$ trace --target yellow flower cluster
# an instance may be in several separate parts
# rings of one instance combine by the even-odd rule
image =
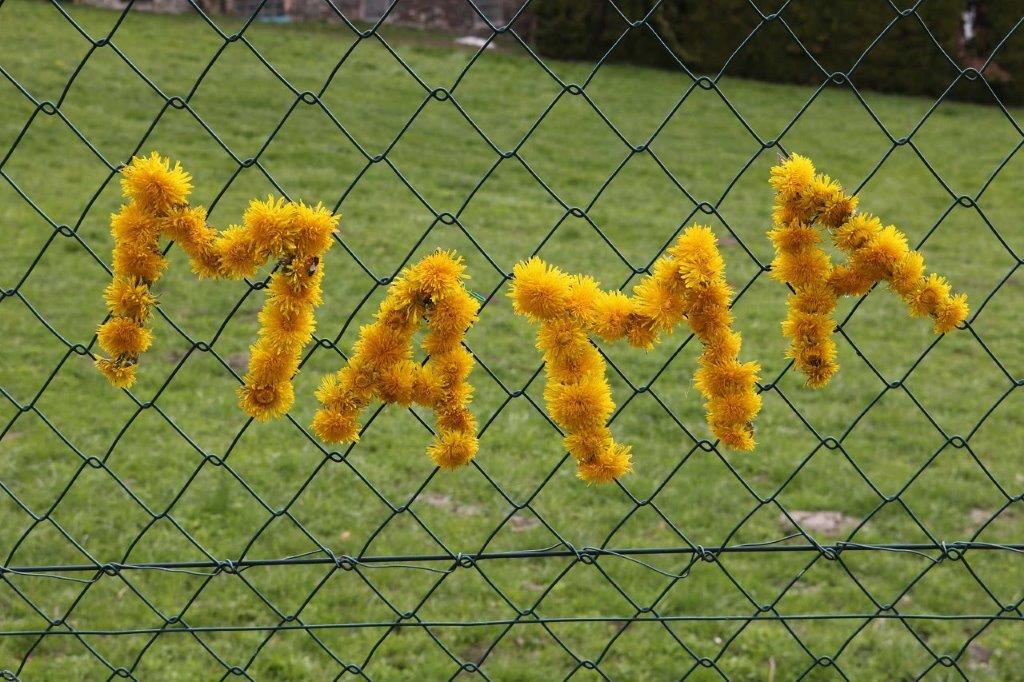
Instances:
[[[242,224],[219,232],[207,224],[205,209],[188,205],[192,177],[180,167],[154,152],[148,157],[137,157],[123,170],[122,190],[131,201],[112,216],[111,229],[114,237],[113,278],[104,295],[112,317],[98,328],[98,345],[111,357],[97,359],[96,366],[114,386],[128,387],[135,381],[138,358],[152,344],[152,332],[145,326],[156,300],[150,290],[167,265],[158,245],[162,234],[177,242],[188,255],[194,272],[200,277],[237,279],[254,275],[262,264],[276,258],[280,266],[269,281],[267,301],[259,315],[260,327],[258,339],[251,349],[249,368],[239,392],[241,408],[260,421],[285,413],[295,400],[291,379],[297,370],[302,348],[310,340],[314,327],[313,309],[321,302],[322,258],[331,245],[339,219],[321,206],[311,207],[278,199],[250,202]]]
[[[649,349],[685,319],[703,346],[694,383],[703,396],[710,430],[728,447],[747,451],[754,447],[752,422],[762,406],[756,387],[758,364],[738,362],[742,336],[732,329],[731,297],[715,235],[709,228],[695,225],[685,230],[630,294],[603,290],[591,276],[566,274],[536,258],[516,265],[510,294],[515,311],[539,323],[537,347],[543,352],[547,375],[545,398],[551,417],[565,432],[564,446],[577,460],[579,477],[589,482],[609,482],[631,470],[630,447],[616,443],[607,424],[614,409],[604,358],[590,340],[594,336],[609,342],[625,339],[635,347]],[[167,266],[159,242],[164,235],[181,245],[199,278],[252,278],[265,262],[277,260],[239,399],[242,409],[261,421],[284,414],[294,402],[292,379],[315,325],[313,310],[321,303],[322,263],[340,219],[325,209],[273,198],[249,203],[241,224],[220,232],[208,225],[205,208],[190,205],[191,176],[180,167],[155,153],[135,159],[123,170],[122,189],[129,201],[111,219],[114,276],[104,295],[111,317],[97,329],[98,344],[110,356],[96,359],[96,366],[115,386],[128,387],[135,381],[138,360],[154,340],[147,323],[157,300],[150,290]],[[787,354],[812,387],[824,386],[837,371],[834,310],[840,295],[862,295],[881,280],[906,302],[912,316],[931,316],[936,333],[944,333],[963,323],[969,313],[965,295],[951,295],[950,286],[940,275],[926,275],[922,254],[910,249],[901,231],[857,210],[857,200],[805,158],[795,154],[771,170],[771,183],[776,193],[770,237],[776,249],[771,276],[794,287],[782,333],[791,341]],[[476,420],[468,408],[473,391],[467,380],[475,361],[462,342],[480,307],[464,286],[466,266],[455,252],[437,251],[404,270],[391,286],[372,323],[361,329],[348,365],[323,380],[316,394],[321,405],[311,427],[327,442],[355,442],[359,436],[359,415],[373,400],[432,408],[437,418],[437,435],[428,453],[437,466],[448,469],[468,463],[477,453]],[[847,263],[835,266],[822,245],[821,226],[829,232],[833,245],[848,255]],[[425,365],[413,361],[413,339],[422,322],[428,329],[421,346],[431,358]]]
[[[772,229],[768,234],[775,246],[776,256],[772,264],[772,276],[783,283],[788,282],[796,292],[788,298],[788,312],[782,331],[791,342],[787,353],[812,387],[825,386],[838,369],[832,333],[835,327],[834,311],[839,295],[864,295],[878,282],[883,281],[906,302],[912,316],[932,316],[935,332],[944,333],[963,323],[969,312],[965,294],[951,295],[948,281],[936,274],[925,276],[924,259],[920,253],[909,249],[905,235],[892,225],[883,227],[878,217],[856,211],[857,198],[846,195],[839,184],[827,176],[818,174],[809,159],[795,154],[771,170],[771,183],[776,192]],[[819,246],[820,234],[816,225],[823,225],[830,233],[833,244],[848,254],[848,262],[834,267],[828,254]]]
[[[414,403],[433,409],[437,419],[437,435],[428,453],[434,463],[444,469],[451,469],[468,463],[478,451],[475,418],[468,408],[473,389],[466,381],[474,363],[474,357],[462,344],[467,329],[476,321],[479,305],[464,287],[465,264],[454,252],[437,251],[402,271],[389,288],[372,324],[362,327],[347,365],[335,374],[325,377],[315,395],[322,405],[315,415],[312,427],[317,436],[328,442],[353,442],[359,439],[359,415],[374,398],[404,406]],[[429,329],[422,342],[422,347],[431,357],[424,366],[413,361],[413,336],[423,320]]]
[[[682,233],[664,256],[656,261],[649,276],[644,277],[629,296],[620,291],[604,291],[593,278],[583,275],[570,275],[535,258],[516,265],[510,294],[515,311],[539,323],[537,348],[543,352],[548,377],[544,396],[553,420],[566,431],[564,445],[577,461],[579,478],[589,482],[609,482],[631,470],[630,447],[616,443],[607,424],[614,407],[603,357],[590,341],[591,334],[610,342],[625,338],[633,346],[650,350],[663,332],[670,333],[683,318],[704,345],[694,383],[706,399],[707,419],[713,433],[732,449],[749,450],[754,446],[752,421],[761,408],[761,399],[755,389],[758,364],[737,362],[742,336],[731,329],[733,318],[729,306],[733,292],[724,279],[724,264],[714,234],[708,227],[692,226]]]

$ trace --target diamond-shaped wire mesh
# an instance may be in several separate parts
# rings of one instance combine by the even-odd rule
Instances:
[[[5,252],[0,280],[0,425],[0,670],[4,679],[405,677],[479,674],[486,678],[636,677],[1008,677],[1024,663],[1021,506],[1024,366],[1018,333],[1022,231],[1017,218],[1024,130],[977,69],[960,67],[929,29],[919,3],[887,4],[892,16],[855,62],[837,73],[822,65],[829,46],[807,42],[786,20],[792,3],[750,3],[750,26],[716,74],[694,74],[661,38],[658,1],[636,14],[608,0],[622,33],[593,64],[541,58],[524,38],[531,2],[495,25],[480,0],[458,5],[485,32],[481,47],[453,48],[448,37],[388,24],[357,24],[327,0],[332,22],[285,26],[260,20],[280,11],[263,0],[242,18],[207,14],[195,3],[184,17],[146,13],[141,2],[118,11],[12,0],[0,4],[0,228]],[[326,204],[343,215],[341,234],[329,257],[316,341],[304,356],[293,413],[274,424],[253,423],[234,404],[265,281],[197,282],[172,244],[151,350],[137,386],[123,392],[107,386],[91,367],[111,244],[106,222],[120,201],[116,172],[133,154],[155,149],[184,163],[215,224],[237,220],[247,199],[269,193]],[[604,346],[618,408],[611,426],[634,447],[636,472],[612,486],[583,486],[543,407],[543,371],[529,324],[513,316],[505,295],[513,263],[534,254],[623,288],[645,272],[679,231],[696,220],[713,226],[723,245],[747,358],[762,362],[764,405],[754,454],[720,452],[707,432],[691,379],[697,344],[682,334],[649,353]],[[904,229],[933,266],[971,296],[972,314],[965,329],[937,338],[879,290],[840,309],[841,374],[822,392],[805,388],[783,357],[784,288],[768,281],[769,166],[789,151],[803,152],[861,196],[862,206]],[[459,249],[486,304],[470,335],[482,451],[470,468],[438,473],[424,456],[433,418],[423,410],[376,409],[358,445],[325,447],[308,430],[317,378],[335,368],[401,268],[436,247]],[[858,74],[879,44],[910,26],[951,63],[948,87],[935,100],[888,96],[857,88]],[[816,74],[816,87],[769,85],[730,78],[730,64],[770,25]],[[653,70],[617,64],[617,50],[640,34],[660,44],[677,67]],[[986,86],[988,107],[953,102],[958,86]]]

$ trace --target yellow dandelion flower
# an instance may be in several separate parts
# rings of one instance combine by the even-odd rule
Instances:
[[[393,334],[411,337],[422,321],[424,316],[423,311],[417,306],[402,307],[391,301],[390,298],[385,300],[376,314],[376,323],[390,330]],[[435,337],[430,339],[431,347],[428,352],[433,353],[439,348],[451,343],[450,335],[442,334],[439,339]]]
[[[347,366],[339,370],[337,374],[338,379],[348,390],[368,403],[375,389],[376,375],[376,370],[358,357],[353,357]]]
[[[914,292],[923,278],[925,269],[923,256],[918,251],[910,251],[892,267],[889,277],[889,284],[893,291],[902,297],[906,298]]]
[[[258,315],[258,319],[261,325],[260,334],[276,347],[286,347],[290,350],[304,346],[310,339],[315,327],[315,321],[313,312],[311,308],[283,308],[274,304],[273,298],[261,310]]]
[[[909,302],[911,313],[916,316],[932,315],[943,302],[949,298],[951,288],[948,282],[942,277],[936,274],[930,274],[912,294]]]
[[[584,275],[573,275],[571,279],[569,295],[570,302],[566,314],[578,320],[585,325],[591,324],[594,319],[597,299],[602,295],[599,283],[592,277]]]
[[[821,284],[826,280],[831,271],[831,260],[827,254],[819,248],[803,248],[798,250],[780,252],[773,261],[771,274],[774,279],[784,283],[788,282],[796,288]]]
[[[791,199],[791,203],[795,204],[805,220],[819,220],[821,213],[825,211],[828,205],[836,200],[842,193],[841,187],[827,176],[816,174],[801,193]]]
[[[264,261],[260,248],[256,246],[251,234],[243,227],[231,226],[219,235],[214,245],[219,255],[222,270],[225,276],[232,279],[237,279],[254,276],[257,271]]]
[[[753,386],[759,367],[756,363],[750,362],[746,363],[730,362],[725,364],[715,365],[702,364],[695,374],[695,385],[705,396],[716,397],[745,393]]]
[[[154,225],[159,232],[179,243],[188,250],[188,248],[203,242],[211,241],[216,235],[215,231],[208,227],[206,210],[202,207],[195,207],[187,205],[181,205],[173,208],[158,220],[154,219]]]
[[[430,363],[431,368],[441,379],[442,385],[451,386],[461,383],[468,377],[475,363],[473,355],[461,346],[448,353],[432,357]]]
[[[658,339],[659,335],[658,329],[652,320],[639,314],[631,316],[627,322],[625,336],[629,344],[637,348],[649,350],[654,346]]]
[[[747,422],[743,424],[733,424],[721,425],[714,429],[715,435],[720,438],[723,444],[733,449],[741,451],[748,451],[754,449],[755,445],[753,426]]]
[[[135,157],[122,171],[122,188],[125,196],[131,198],[146,210],[156,214],[163,214],[175,206],[186,202],[191,191],[192,187],[190,174],[183,170],[177,161],[172,168],[169,159],[162,158],[158,153],[153,152],[147,157]]]
[[[782,203],[776,202],[772,209],[772,223],[777,226],[785,226],[795,222],[802,222],[805,218],[802,210],[796,205],[792,203]]]
[[[889,277],[891,270],[885,263],[867,257],[866,248],[852,254],[845,266],[838,266],[848,268],[848,272],[836,279],[836,283],[849,288],[849,292],[855,291],[866,292],[875,284]]]
[[[322,303],[322,293],[320,285],[323,275],[323,270],[318,270],[313,276],[298,280],[282,276],[273,276],[268,285],[268,300],[272,301],[273,305],[287,311],[297,310],[305,308],[314,308]]]
[[[98,327],[97,333],[99,345],[110,355],[136,357],[148,349],[152,342],[152,333],[130,317],[113,317]]]
[[[585,330],[572,319],[555,319],[541,323],[538,333],[538,339],[536,347],[546,354],[547,358],[556,363],[574,365],[578,363],[581,356],[585,353],[590,344]]]
[[[866,245],[860,251],[859,255],[866,260],[874,264],[884,273],[889,273],[896,264],[901,261],[908,252],[907,240],[905,235],[891,225],[884,228]]]
[[[436,411],[443,409],[455,409],[466,408],[471,401],[474,389],[467,381],[461,381],[457,383],[447,384],[442,380],[440,383],[440,388],[436,395],[430,407]]]
[[[355,359],[346,366],[337,371],[334,375],[329,375],[323,379],[320,387],[316,393],[317,399],[330,405],[350,407],[354,409],[362,409],[372,400],[375,390],[376,372],[359,361]],[[322,391],[327,390],[326,384],[332,380],[337,383],[339,393],[334,395],[339,402],[335,403],[322,396]]]
[[[376,325],[367,325],[360,328],[359,337],[354,346],[354,355],[369,366],[380,367],[391,365],[411,357],[411,351],[410,339],[397,336],[387,329]]]
[[[159,238],[161,225],[158,219],[154,217],[152,213],[137,203],[133,202],[122,206],[118,212],[111,215],[111,234],[117,242],[130,242],[138,244],[155,244]]]
[[[461,344],[465,334],[458,333],[440,332],[430,330],[423,338],[421,346],[425,352],[431,356],[434,356],[450,352]]]
[[[854,212],[859,202],[857,197],[845,195],[842,188],[838,183],[828,180],[828,187],[821,193],[819,201],[819,220],[822,224],[831,229],[837,228],[844,224]]]
[[[578,382],[570,384],[552,383],[545,388],[545,397],[551,417],[570,432],[604,425],[614,410],[610,389],[604,376],[591,375],[583,378]]]
[[[787,351],[787,357],[791,357],[800,371],[806,376],[807,384],[816,388],[825,385],[838,370],[838,366],[835,361],[836,349],[834,341],[829,337],[815,338],[811,336],[806,336],[797,340]]]
[[[742,343],[742,338],[740,334],[729,329],[711,331],[704,340],[705,346],[700,357],[710,365],[723,364],[734,360],[739,354]]]
[[[97,368],[107,379],[111,385],[120,388],[128,388],[132,386],[136,379],[136,371],[137,365],[133,363],[122,363],[105,358],[97,358],[94,363]]]
[[[791,306],[789,314],[783,324],[783,335],[791,340],[791,344],[786,353],[787,357],[793,358],[797,369],[806,376],[808,385],[815,387],[823,386],[839,370],[835,362],[836,348],[832,335],[835,323],[830,315],[804,313]]]
[[[440,434],[435,443],[430,446],[428,453],[433,463],[443,469],[453,469],[465,465],[474,458],[478,450],[478,441],[474,434],[457,431],[447,431]]]
[[[122,242],[115,245],[113,252],[113,269],[116,274],[125,277],[134,278],[151,283],[158,279],[167,265],[166,260],[156,249],[156,244],[139,244],[132,242]]]
[[[699,336],[702,340],[720,330],[729,328],[734,320],[729,308],[724,304],[719,305],[691,305],[688,320],[691,330]]]
[[[615,444],[610,431],[606,426],[586,429],[567,434],[563,439],[563,443],[567,451],[578,461],[590,461],[604,456],[613,448]]]
[[[815,283],[798,290],[792,298],[791,305],[800,312],[830,316],[836,305],[837,297],[835,290],[826,283]],[[834,275],[838,267],[831,273]]]
[[[728,311],[734,292],[722,276],[703,286],[687,290],[686,295],[689,308],[688,316],[702,316],[706,310],[717,309],[725,311],[729,316],[729,322],[731,322],[731,315]]]
[[[211,279],[221,277],[220,256],[212,242],[197,247],[189,254],[191,268],[194,274],[201,279]]]
[[[785,336],[810,343],[830,337],[834,329],[834,323],[831,318],[820,314],[803,313],[797,310],[792,310],[783,323],[783,332]]]
[[[546,351],[543,357],[546,364],[547,375],[549,379],[558,382],[572,382],[581,377],[592,374],[604,375],[605,371],[605,363],[599,351],[589,343],[585,343],[576,348],[574,353],[563,353],[556,355],[551,351]]]
[[[638,303],[619,290],[601,292],[594,301],[594,320],[592,324],[592,329],[595,334],[608,341],[613,341],[623,338],[627,333],[638,313]]]
[[[293,223],[291,229],[291,237],[296,256],[301,258],[323,254],[332,246],[336,229],[340,220],[340,215],[333,214],[320,204],[312,207],[299,203],[294,206]]]
[[[632,471],[631,458],[631,450],[629,446],[614,444],[604,456],[585,461],[580,461],[578,465],[577,474],[580,479],[589,483],[609,483]]]
[[[809,190],[815,178],[815,169],[813,164],[809,159],[798,154],[793,154],[789,158],[772,168],[770,172],[770,183],[779,196],[781,201],[789,201],[800,197]]]
[[[406,277],[408,268],[393,279],[387,290],[387,296],[378,309],[375,319],[382,320],[386,316],[399,313],[407,315],[420,315],[424,313],[428,302],[426,296]]]
[[[827,279],[827,283],[837,296],[846,295],[859,296],[868,292],[877,281],[873,269],[847,264],[836,266],[832,271]]]
[[[820,388],[828,383],[838,370],[836,363],[829,357],[832,346],[813,349],[806,349],[797,360],[797,365],[805,375],[807,385],[813,388]]]
[[[283,382],[285,383],[257,385],[247,384],[238,388],[240,408],[258,421],[265,421],[284,415],[294,402],[294,391],[291,382]]]
[[[881,221],[873,215],[861,213],[856,213],[832,233],[835,244],[842,249],[849,252],[855,251],[867,245],[882,229]]]
[[[386,367],[380,371],[376,388],[378,396],[385,402],[392,403],[407,407],[413,402],[414,388],[417,375],[417,366],[408,360]]]
[[[413,387],[413,399],[417,404],[425,406],[432,406],[438,403],[443,391],[440,377],[433,372],[425,370],[424,368],[418,368]]]
[[[279,258],[285,257],[290,250],[295,249],[292,239],[294,222],[298,211],[296,206],[279,197],[268,196],[266,201],[253,200],[249,204],[243,216],[244,231],[252,242],[260,245],[265,252]]]
[[[671,333],[672,329],[682,320],[687,311],[687,303],[682,293],[663,286],[659,286],[658,280],[651,278],[640,283],[634,290],[634,295],[638,302],[638,314],[650,321],[654,328]]]
[[[262,339],[250,348],[250,357],[248,370],[245,376],[245,384],[275,384],[289,381],[298,370],[299,356],[293,347],[287,347],[283,348],[268,339]]]
[[[944,301],[933,315],[934,319],[934,331],[937,333],[945,333],[951,331],[955,328],[964,323],[969,313],[969,308],[967,304],[967,298],[965,294],[959,294]]]
[[[104,297],[108,308],[114,315],[133,318],[137,321],[142,322],[148,318],[151,308],[156,304],[156,298],[151,295],[148,286],[135,279],[115,275],[111,282],[104,291]]]
[[[814,247],[820,242],[821,238],[817,229],[810,225],[795,221],[790,223],[782,223],[768,231],[769,238],[780,251],[787,252]]]
[[[475,433],[476,429],[476,420],[473,414],[469,410],[462,408],[447,409],[441,405],[438,409],[438,416],[437,420],[438,428],[444,431],[450,431],[470,433]]]
[[[325,442],[332,443],[346,443],[358,441],[360,428],[355,414],[338,410],[323,408],[315,413],[311,426],[316,436]]]
[[[707,410],[709,423],[727,427],[751,422],[761,409],[762,399],[760,395],[749,389],[753,384],[752,383],[733,393],[713,396],[707,401]]]
[[[658,258],[651,267],[651,272],[650,279],[655,282],[657,286],[665,290],[680,293],[685,289],[686,284],[679,275],[678,261],[670,254],[668,258]]]
[[[689,287],[700,286],[717,278],[724,267],[724,262],[717,247],[717,239],[711,229],[706,226],[694,225],[683,231],[667,252],[675,260],[682,280]]]
[[[477,313],[479,309],[479,303],[463,289],[459,287],[453,292],[447,295],[436,305],[430,310],[428,324],[430,331],[430,341],[426,344],[428,352],[435,353],[457,346],[467,330],[477,319]]]
[[[354,409],[356,405],[356,401],[348,387],[340,381],[337,374],[332,374],[322,377],[319,385],[315,392],[316,399],[328,409],[340,409],[344,406],[348,406]]]
[[[465,277],[465,265],[461,257],[453,252],[445,251],[437,251],[423,258],[419,263],[409,269],[407,276],[411,285],[424,295],[429,298],[445,293],[450,289],[459,285]]]
[[[512,282],[509,294],[513,301],[513,307],[516,313],[526,315],[536,319],[544,320],[565,315],[571,304],[571,295],[572,279],[567,275],[556,268],[550,267],[538,258],[535,257],[524,263],[516,264],[513,269],[514,278]]]

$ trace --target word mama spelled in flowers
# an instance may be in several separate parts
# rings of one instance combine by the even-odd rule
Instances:
[[[605,291],[588,275],[570,275],[535,258],[515,265],[510,292],[514,311],[538,324],[537,347],[543,354],[547,376],[544,398],[553,421],[565,431],[564,447],[576,459],[578,477],[589,482],[611,482],[631,470],[631,448],[614,440],[608,424],[614,409],[604,358],[591,338],[649,349],[684,320],[703,346],[693,383],[704,397],[708,427],[725,446],[741,451],[755,448],[753,421],[761,409],[756,362],[739,362],[742,337],[733,329],[732,296],[713,231],[696,225],[684,230],[628,296],[619,290]],[[138,362],[154,339],[146,324],[157,301],[151,290],[167,265],[159,241],[165,235],[182,246],[199,278],[252,278],[264,263],[276,261],[247,371],[238,390],[241,409],[259,421],[282,416],[294,403],[292,380],[315,328],[314,310],[321,302],[324,256],[332,244],[339,218],[322,207],[271,198],[250,203],[241,224],[219,232],[207,224],[205,208],[190,205],[191,176],[155,153],[132,161],[123,171],[122,189],[130,201],[112,216],[113,278],[104,295],[111,315],[97,330],[98,345],[108,354],[94,363],[113,385],[127,389],[135,382]],[[952,295],[949,283],[937,274],[926,275],[922,254],[909,248],[904,233],[857,209],[857,201],[804,157],[794,155],[770,170],[776,194],[770,238],[776,249],[771,276],[793,288],[782,333],[791,341],[787,353],[811,387],[823,387],[837,372],[834,310],[839,296],[864,294],[881,281],[905,301],[912,316],[930,316],[937,334],[962,325],[969,314],[965,294]],[[315,394],[320,404],[311,427],[326,442],[357,442],[360,415],[372,401],[429,407],[436,415],[437,434],[427,453],[438,467],[452,469],[469,463],[478,452],[477,422],[469,407],[473,390],[467,380],[476,361],[463,342],[468,329],[478,320],[479,304],[465,287],[465,265],[457,253],[438,251],[405,268],[393,281],[371,324],[362,327],[346,367],[324,378]],[[848,255],[847,263],[835,266],[821,244],[823,226],[836,247]],[[422,324],[428,329],[420,346],[429,357],[424,364],[413,360],[413,339]]]

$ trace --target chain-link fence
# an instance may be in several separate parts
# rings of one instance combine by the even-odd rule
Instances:
[[[1022,232],[1018,218],[1024,128],[982,74],[1021,38],[1014,23],[982,63],[967,68],[930,27],[924,2],[878,3],[887,17],[852,64],[826,68],[829,46],[789,25],[798,2],[749,2],[749,27],[717,67],[702,75],[660,38],[671,3],[605,3],[602,27],[619,26],[595,63],[546,60],[521,35],[544,1],[513,8],[497,26],[477,2],[437,3],[485,28],[476,42],[388,23],[360,24],[326,0],[327,23],[261,21],[264,1],[242,18],[208,14],[191,0],[182,17],[146,12],[148,1],[115,10],[9,0],[0,4],[0,233],[4,247],[0,280],[0,555],[0,670],[4,679],[446,677],[473,673],[489,679],[611,678],[1012,677],[1024,662],[1022,463],[1024,359],[1019,338]],[[337,243],[328,256],[315,342],[304,354],[292,413],[266,425],[247,419],[234,405],[266,280],[200,283],[177,248],[167,245],[170,268],[160,283],[153,358],[128,392],[108,386],[90,367],[109,269],[108,215],[119,206],[118,169],[135,154],[154,150],[183,161],[214,223],[237,221],[248,198],[269,194],[323,203],[344,215]],[[746,357],[764,365],[755,453],[718,451],[691,383],[698,342],[678,334],[648,353],[603,345],[618,407],[610,426],[633,447],[635,472],[606,487],[581,484],[544,407],[542,369],[529,323],[513,315],[506,294],[513,264],[532,255],[626,288],[694,221],[711,224],[723,247]],[[809,390],[784,358],[785,287],[770,282],[768,167],[790,151],[805,154],[861,197],[861,206],[902,227],[935,269],[969,294],[972,312],[965,328],[937,338],[881,290],[839,309],[840,374],[826,390]],[[483,309],[469,336],[481,447],[471,467],[439,473],[422,454],[434,428],[429,410],[378,408],[357,444],[334,450],[308,429],[318,377],[338,368],[400,269],[438,246],[463,253]],[[948,86],[929,100],[858,89],[858,74],[886,42],[903,40],[910,31],[949,66]],[[804,60],[817,85],[770,85],[731,77],[730,65],[764,39]],[[660,47],[672,68],[655,70],[618,63],[617,55],[638,39]],[[987,106],[954,102],[964,87],[988,92]]]

